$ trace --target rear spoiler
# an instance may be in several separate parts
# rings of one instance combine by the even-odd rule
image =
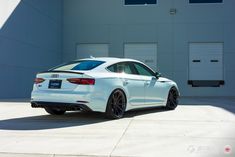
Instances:
[[[38,73],[38,74],[49,73],[69,73],[80,74],[84,74],[84,73],[73,71],[67,71],[59,70],[56,70],[52,71],[43,71]]]

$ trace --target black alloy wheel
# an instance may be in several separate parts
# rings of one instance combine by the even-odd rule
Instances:
[[[109,98],[108,103],[106,109],[106,114],[107,118],[112,119],[117,119],[122,118],[125,112],[126,106],[126,97],[123,91],[119,89],[117,89],[113,91]]]
[[[172,87],[169,92],[166,106],[167,109],[173,110],[177,107],[178,103],[178,99],[179,95],[177,89],[174,87]]]

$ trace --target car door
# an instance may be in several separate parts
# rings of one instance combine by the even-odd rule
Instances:
[[[161,105],[163,104],[165,100],[164,95],[166,89],[164,86],[164,82],[160,81],[159,80],[156,76],[154,72],[149,68],[143,64],[139,63],[133,63],[136,70],[141,77],[142,75],[143,82],[144,80],[145,102],[145,106],[156,106]]]
[[[141,75],[137,75],[137,73],[134,67],[131,63],[132,62],[119,62],[121,63],[117,63],[107,68],[111,71],[115,72],[120,73],[120,79],[122,79],[123,85],[123,86],[126,90],[129,93],[126,93],[128,102],[130,105],[135,106],[144,105],[145,101],[144,89],[145,84],[144,86],[145,81]]]

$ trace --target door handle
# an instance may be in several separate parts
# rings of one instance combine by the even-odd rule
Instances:
[[[129,84],[128,80],[124,80],[123,83],[123,85],[125,85]]]
[[[147,81],[143,84],[146,86],[147,86],[151,83]]]

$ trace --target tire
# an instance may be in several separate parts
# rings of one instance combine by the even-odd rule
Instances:
[[[107,118],[110,119],[117,119],[122,118],[125,112],[126,106],[126,97],[124,92],[120,89],[117,89],[113,91],[110,96],[108,100],[107,106],[106,109],[106,113],[105,113]]]
[[[177,89],[174,87],[172,87],[169,92],[167,101],[166,106],[166,108],[170,110],[173,110],[177,107],[178,103],[178,99],[179,95]]]
[[[52,115],[63,115],[66,111],[62,109],[56,108],[45,107],[46,112]]]

